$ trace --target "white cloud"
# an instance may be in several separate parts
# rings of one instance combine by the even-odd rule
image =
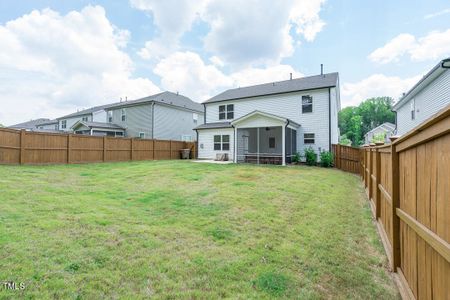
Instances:
[[[130,0],[133,7],[152,13],[154,20],[154,24],[160,29],[160,35],[145,45],[139,52],[140,56],[146,59],[159,58],[161,53],[168,55],[180,49],[178,42],[183,33],[188,32],[195,21],[200,20],[207,23],[209,30],[204,39],[204,46],[206,50],[222,60],[241,68],[259,64],[277,64],[282,58],[291,56],[294,51],[294,46],[298,43],[291,34],[291,29],[308,41],[313,41],[318,32],[323,29],[325,22],[318,16],[325,0],[289,0],[285,1],[255,0],[242,1],[236,0],[202,0],[198,1],[188,0],[180,1]]]
[[[0,81],[0,90],[2,94],[2,109],[0,122],[8,124],[39,117],[56,117],[64,113],[68,113],[78,108],[110,102],[126,95],[130,98],[147,95],[160,90],[150,80],[142,78],[132,78],[133,64],[130,58],[123,50],[129,38],[129,32],[117,28],[106,18],[104,9],[99,6],[88,6],[79,11],[72,11],[63,16],[50,9],[35,11],[0,26],[0,39],[3,45],[0,49],[0,77],[8,79]]]
[[[410,34],[400,34],[394,38],[382,47],[375,50],[369,55],[369,59],[375,62],[383,64],[398,61],[402,56],[409,55],[411,60],[415,61],[438,60],[450,55],[450,29],[441,32],[439,31],[433,31],[429,33],[424,37],[418,38]]]
[[[293,77],[299,77],[303,75],[296,71],[289,65],[276,65],[264,68],[246,68],[228,75],[224,74],[215,64],[206,64],[197,53],[190,52],[176,52],[166,58],[161,60],[154,69],[155,74],[161,76],[161,83],[163,88],[173,91],[177,91],[190,97],[195,101],[202,102],[222,91],[229,88],[237,87],[289,79],[289,73],[293,73]]]
[[[441,16],[446,14],[450,14],[450,8],[446,9],[433,13],[429,14],[428,14],[424,16],[424,19],[429,19]]]
[[[375,74],[358,82],[352,83],[344,83],[341,88],[341,96],[343,107],[348,106],[354,106],[371,97],[382,96],[389,96],[397,99],[403,92],[407,92],[422,76],[416,76],[404,79],[394,76],[388,76],[381,74]]]

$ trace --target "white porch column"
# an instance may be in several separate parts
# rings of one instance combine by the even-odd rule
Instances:
[[[286,147],[285,142],[286,144],[285,137],[285,126],[282,126],[282,165],[285,166],[286,164],[286,153],[285,149]]]
[[[234,131],[233,144],[234,150],[233,148],[234,152],[233,150],[234,155],[233,160],[234,163],[237,163],[237,150],[238,146],[237,133],[237,129],[238,128],[234,127]]]

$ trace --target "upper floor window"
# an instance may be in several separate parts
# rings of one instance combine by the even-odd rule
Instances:
[[[141,139],[145,139],[145,132],[139,132],[139,138]]]
[[[313,133],[305,133],[304,136],[304,144],[314,144],[315,142],[315,134]]]
[[[122,121],[126,121],[126,111],[127,110],[123,109],[121,111],[121,119]]]
[[[197,113],[193,113],[193,121],[196,125],[198,121],[198,114]]]
[[[65,129],[67,125],[67,121],[66,120],[62,120],[61,123],[61,128],[64,129]]]
[[[411,102],[410,106],[411,114],[411,120],[415,120],[415,99],[412,99]]]
[[[111,123],[112,123],[113,119],[113,112],[112,111],[108,111],[107,114],[108,118],[108,122]]]
[[[230,136],[228,135],[214,135],[214,150],[222,150],[226,151],[230,150]]]
[[[313,101],[312,96],[308,95],[304,96],[302,96],[302,113],[312,113],[313,111]]]
[[[82,121],[86,121],[87,122],[88,121],[88,117],[87,116],[83,116],[85,117],[82,117]]]
[[[219,108],[219,120],[232,119],[234,118],[234,104],[229,104],[227,105],[220,105]]]

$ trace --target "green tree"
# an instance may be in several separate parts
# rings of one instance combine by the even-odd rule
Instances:
[[[375,98],[371,98],[364,101],[357,107],[349,107],[342,109],[339,113],[338,124],[342,135],[341,140],[350,139],[353,146],[358,146],[362,144],[364,139],[364,134],[385,122],[395,123],[395,115],[392,111],[393,99],[390,97],[377,97]]]

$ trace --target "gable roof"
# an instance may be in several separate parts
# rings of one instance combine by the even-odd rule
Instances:
[[[86,109],[82,110],[57,118],[58,120],[67,118],[79,116],[91,114],[97,111],[103,110],[110,106],[117,104],[118,103],[114,103],[112,104],[108,104],[104,105],[96,106]]]
[[[193,101],[189,98],[180,94],[167,91],[164,92],[160,93],[139,99],[135,100],[128,101],[124,101],[111,105],[106,109],[112,109],[140,104],[151,102],[155,102],[187,109],[203,113],[203,106],[199,103]]]
[[[373,132],[378,129],[383,129],[387,132],[395,130],[395,124],[388,122],[386,122],[372,129],[365,134],[366,135],[372,132]]]
[[[41,124],[47,123],[51,120],[47,118],[40,118],[38,119],[32,120],[25,122],[9,126],[9,128],[18,129],[33,129],[37,126]]]
[[[257,115],[259,115],[284,122],[289,122],[287,123],[294,125],[292,126],[298,127],[301,125],[291,120],[284,117],[279,116],[269,113],[264,112],[257,110],[255,110],[243,116],[232,121],[231,124],[233,125],[251,117]]]
[[[111,123],[95,122],[81,121],[77,121],[71,128],[71,129],[75,129],[76,128],[80,125],[83,125],[89,128],[98,128],[113,129],[117,129],[124,130],[125,128],[116,124]]]
[[[327,73],[327,74],[311,76],[288,80],[256,85],[231,89],[225,91],[205,101],[204,103],[221,102],[219,101],[232,100],[260,96],[278,94],[299,91],[323,88],[338,86],[338,79],[339,75],[336,71],[335,73]]]
[[[405,104],[423,89],[427,86],[438,77],[447,70],[450,69],[450,56],[449,58],[443,59],[415,84],[405,95],[400,98],[398,102],[394,104],[392,110],[396,111]]]

